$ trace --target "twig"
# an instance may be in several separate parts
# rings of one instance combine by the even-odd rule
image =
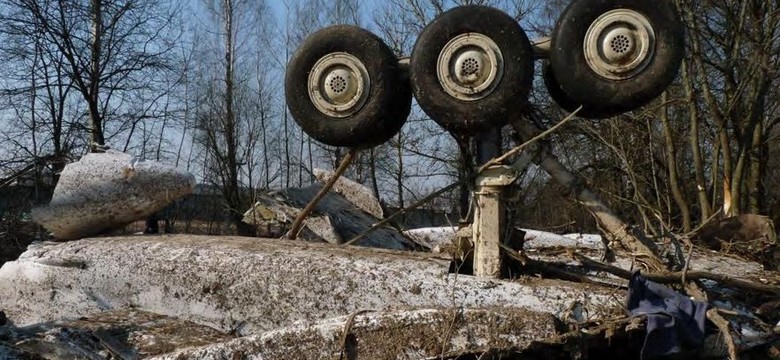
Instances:
[[[758,283],[731,277],[726,275],[719,274],[703,271],[689,271],[686,276],[688,281],[705,280],[710,280],[745,290],[775,294],[780,295],[780,287]],[[624,279],[630,279],[631,275],[630,271],[617,267],[596,261],[580,254],[572,253],[575,260],[580,261],[583,265],[599,271],[604,271]],[[679,283],[684,275],[680,272],[666,272],[664,273],[642,273],[644,277],[655,282],[668,284],[673,283]]]
[[[447,350],[447,343],[450,339],[454,326],[460,315],[463,309],[459,307],[453,315],[452,321],[450,323],[444,338],[441,345],[440,360],[445,360],[445,354]]]
[[[20,178],[29,172],[35,169],[37,163],[32,163],[8,177],[6,178],[0,179],[0,189],[1,189],[11,184],[16,180]]]
[[[706,316],[711,322],[717,326],[723,336],[727,346],[730,360],[738,360],[737,349],[729,328],[729,322],[722,317],[718,312],[717,308],[712,308],[706,311]]]
[[[343,244],[346,245],[350,245],[358,241],[367,235],[409,211],[413,210],[420,206],[460,185],[463,182],[467,179],[463,179],[437,191],[431,194],[409,206],[376,223],[366,230],[358,234],[348,241]]]
[[[470,178],[465,178],[451,184],[444,188],[429,195],[406,208],[400,210],[389,217],[373,225],[368,229],[357,235],[348,241],[343,244],[348,245],[353,244],[377,229],[409,211],[413,210],[420,206],[460,185],[466,181],[470,181]],[[537,141],[545,137],[573,119],[582,108],[581,106],[554,126],[529,140],[519,145],[500,156],[492,159],[480,167],[477,172],[477,175],[492,166],[500,163]]]
[[[335,183],[346,170],[355,157],[358,151],[356,148],[351,148],[342,161],[331,178],[329,180],[320,190],[316,195],[297,216],[292,225],[290,230],[287,235],[288,239],[296,239],[303,225],[303,223],[306,218],[314,209],[322,198],[328,193]]]
[[[682,242],[692,246],[691,240],[680,241],[669,226],[665,223],[660,214],[654,212],[654,215],[659,222],[662,232],[663,230],[662,238],[668,238],[671,245],[674,249],[674,265],[678,265],[683,267],[687,264],[685,262],[686,260],[683,254]]]
[[[483,171],[492,166],[500,163],[522,150],[526,147],[543,138],[552,133],[576,117],[576,114],[583,108],[581,106],[571,113],[565,118],[553,126],[539,134],[512,149],[500,156],[492,159],[479,168],[478,173]]]
[[[544,262],[532,259],[520,252],[518,252],[503,244],[501,244],[501,249],[512,259],[518,262],[525,267],[537,269],[552,275],[559,279],[583,283],[603,285],[603,284],[592,280],[584,276],[561,269]]]
[[[583,338],[597,338],[603,336],[602,333],[605,333],[611,329],[627,327],[633,319],[632,317],[621,317],[621,318],[602,321],[592,324],[602,324],[591,328],[581,327],[580,328],[557,335],[550,339],[549,343],[556,344],[564,344],[571,340],[578,340]],[[548,341],[543,341],[547,343]]]
[[[689,243],[689,251],[686,258],[683,269],[682,270],[682,284],[684,287],[687,283],[687,274],[689,269],[694,247],[693,243]]]
[[[683,236],[687,238],[691,236],[696,233],[709,223],[721,213],[722,209],[719,209],[716,211],[709,217],[704,221],[702,222],[695,228],[688,233]]]
[[[341,348],[339,354],[338,360],[343,360],[346,349],[347,343],[347,338],[350,331],[354,323],[356,316],[364,314],[369,312],[373,312],[373,310],[367,310],[363,309],[365,310],[360,310],[353,313],[349,316],[344,326],[344,330],[340,340],[340,344]]]

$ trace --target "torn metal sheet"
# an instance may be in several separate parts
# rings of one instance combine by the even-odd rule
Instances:
[[[258,202],[244,214],[242,221],[255,227],[258,235],[263,237],[278,238],[285,236],[296,215],[301,209],[295,208],[286,204],[281,200],[267,196],[261,195],[258,198]],[[303,227],[297,238],[307,241],[318,242],[326,242],[334,244],[344,243],[342,239],[336,231],[330,219],[327,215],[308,216],[304,221]]]
[[[585,307],[586,320],[623,312],[622,296],[615,296],[615,289],[561,281],[526,278],[518,282],[481,279],[449,272],[450,262],[427,254],[391,251],[359,247],[252,238],[169,235],[90,239],[58,244],[44,244],[32,247],[16,261],[6,263],[0,270],[0,308],[19,326],[67,318],[73,318],[129,306],[163,315],[174,316],[225,331],[236,331],[242,334],[255,334],[287,326],[297,321],[315,321],[349,314],[362,309],[386,310],[403,308],[472,307],[512,307],[547,313],[566,319],[575,303]],[[60,266],[56,264],[78,264],[78,266]]]
[[[109,150],[105,153],[89,153],[77,162],[66,165],[55,188],[51,202],[47,206],[33,209],[32,218],[51,232],[55,238],[63,240],[76,239],[94,235],[116,228],[147,217],[179,198],[191,193],[195,185],[195,177],[188,172],[155,162],[142,160],[123,153]]]
[[[342,196],[359,209],[367,213],[376,218],[380,219],[384,217],[384,212],[380,202],[368,188],[348,178],[341,176],[336,181],[333,186],[332,191]],[[314,169],[313,173],[317,180],[323,183],[327,183],[334,175],[334,172],[320,169]]]
[[[349,316],[325,320],[312,324],[299,325],[195,348],[181,350],[152,358],[156,360],[173,360],[185,358],[202,359],[232,359],[237,357],[259,359],[339,359],[343,353],[345,359],[427,359],[450,358],[460,355],[479,354],[495,349],[511,352],[518,352],[529,347],[532,343],[557,336],[559,329],[557,320],[552,315],[505,307],[489,309],[428,309],[382,313],[368,313],[354,316],[352,323]],[[345,338],[345,328],[348,334]]]
[[[328,192],[317,204],[313,212],[304,222],[304,226],[297,239],[316,242],[342,243],[376,224],[380,219],[359,208],[347,198],[335,192]],[[275,238],[282,237],[289,229],[296,216],[322,188],[321,183],[302,188],[290,188],[267,195],[260,195],[256,204],[244,214],[244,222],[254,225],[261,236]],[[377,229],[355,243],[357,245],[369,247],[399,250],[421,250],[423,247],[388,225]]]

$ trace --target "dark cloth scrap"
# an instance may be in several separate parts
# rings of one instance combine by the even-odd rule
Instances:
[[[703,302],[692,300],[688,297],[663,285],[647,280],[637,271],[632,274],[629,284],[627,307],[632,317],[645,315],[647,319],[646,337],[642,351],[642,359],[678,353],[684,349],[699,348],[704,341],[706,313],[708,305]]]

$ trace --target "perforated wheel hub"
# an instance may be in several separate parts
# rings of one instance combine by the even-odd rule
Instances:
[[[449,41],[443,48],[439,55],[437,63],[437,74],[439,82],[444,90],[450,95],[458,99],[466,101],[473,101],[481,99],[492,93],[502,78],[504,65],[502,53],[495,42],[486,36],[478,33],[466,33],[458,36]]]
[[[602,77],[613,80],[623,80],[631,78],[642,72],[650,63],[655,53],[656,40],[654,31],[648,19],[641,13],[626,9],[616,9],[603,14],[592,23],[586,33],[584,44],[584,52],[587,63],[592,70]]]
[[[364,64],[354,56],[344,52],[330,53],[316,62],[308,78],[308,86],[310,99],[317,109],[328,116],[339,118],[347,117],[357,112],[365,105],[370,87],[370,79]]]

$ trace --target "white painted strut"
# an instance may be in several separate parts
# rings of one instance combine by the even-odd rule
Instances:
[[[503,241],[504,215],[505,211],[501,197],[504,187],[514,182],[516,178],[516,173],[513,168],[506,166],[495,166],[486,170],[477,178],[475,194],[475,215],[473,237],[473,241],[475,245],[474,260],[474,276],[497,278],[501,276],[502,267],[501,246]]]

